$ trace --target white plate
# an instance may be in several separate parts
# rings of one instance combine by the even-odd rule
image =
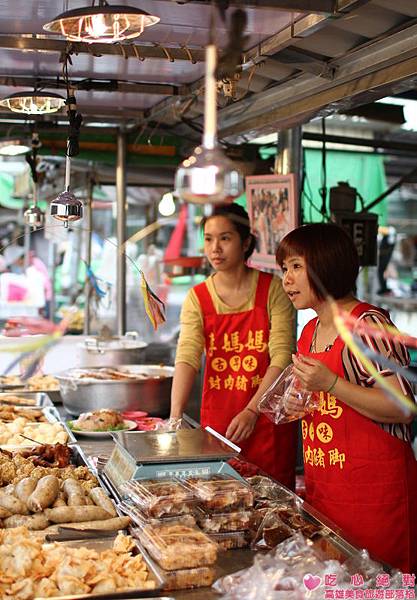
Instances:
[[[105,431],[88,431],[73,429],[69,426],[72,421],[67,421],[67,426],[75,435],[79,435],[94,438],[101,438],[108,437],[115,431],[129,431],[134,430],[137,426],[136,421],[128,420],[124,420],[125,428],[121,429]]]

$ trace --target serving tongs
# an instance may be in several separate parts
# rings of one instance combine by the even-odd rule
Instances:
[[[67,528],[64,526],[59,526],[57,533],[50,533],[45,536],[45,540],[48,542],[58,542],[82,540],[115,538],[118,532],[119,531],[105,531],[97,529],[83,530],[79,530],[71,528]]]

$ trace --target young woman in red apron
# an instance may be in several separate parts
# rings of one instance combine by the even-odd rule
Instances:
[[[408,573],[417,572],[417,464],[409,440],[401,439],[381,427],[380,423],[403,424],[404,429],[411,420],[375,386],[365,388],[346,380],[346,367],[343,362],[344,343],[335,330],[329,306],[322,294],[323,287],[333,296],[340,307],[348,311],[358,320],[366,314],[384,312],[355,299],[350,292],[355,281],[358,262],[352,242],[344,232],[334,225],[315,224],[299,228],[285,237],[278,250],[277,257],[284,270],[284,288],[297,309],[314,308],[319,316],[306,325],[298,343],[298,356],[294,358],[295,373],[305,388],[320,393],[321,401],[320,408],[313,413],[302,418],[302,430],[307,501],[314,506],[341,528],[343,534],[356,546],[367,548],[372,556]],[[384,372],[392,384],[397,383],[396,377],[391,373]],[[336,260],[337,269],[332,270],[330,260]]]
[[[256,273],[244,264],[253,250],[255,241],[250,232],[247,212],[236,204],[215,208],[213,214],[204,221],[205,253],[216,272],[212,279],[216,296],[229,308],[225,314],[217,310],[208,285],[204,282],[193,289],[192,293],[196,298],[201,325],[196,330],[203,340],[206,358],[201,410],[201,426],[208,425],[241,447],[243,457],[286,485],[294,489],[295,477],[295,458],[297,442],[297,425],[292,423],[282,427],[275,426],[256,410],[259,398],[280,373],[285,364],[281,368],[270,366],[269,345],[271,326],[268,305],[272,276],[261,272]],[[184,342],[180,335],[171,401],[171,417],[180,418],[184,410],[196,372],[195,366],[182,361]],[[292,314],[290,306],[282,291],[281,284],[275,281],[274,285],[279,285],[280,292],[286,311],[282,316],[282,326],[291,338]],[[232,310],[236,306],[251,306],[246,310]]]

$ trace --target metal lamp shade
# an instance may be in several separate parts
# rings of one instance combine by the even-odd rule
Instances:
[[[65,99],[58,94],[50,92],[34,92],[19,92],[6,97],[0,101],[0,106],[6,107],[13,112],[29,114],[44,114],[58,112],[65,104]]]
[[[44,213],[39,207],[34,205],[28,208],[24,213],[24,222],[34,229],[38,228],[43,227],[45,219]]]
[[[244,186],[242,174],[218,147],[211,148],[197,147],[189,158],[185,159],[176,172],[176,192],[181,199],[186,201],[199,204],[212,203],[223,203],[232,202],[243,193]]]
[[[52,33],[62,35],[70,41],[113,43],[137,37],[142,33],[145,27],[153,25],[159,22],[160,18],[136,8],[122,5],[116,5],[110,6],[102,5],[75,9],[67,11],[59,15],[52,21],[44,25],[44,29]]]
[[[50,214],[56,219],[63,222],[66,227],[69,221],[73,222],[82,218],[83,214],[83,207],[82,202],[75,197],[70,191],[64,191],[50,204]]]

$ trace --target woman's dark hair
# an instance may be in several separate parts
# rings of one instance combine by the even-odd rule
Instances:
[[[231,204],[218,204],[213,206],[213,209],[210,215],[203,217],[201,224],[201,228],[204,232],[205,225],[209,219],[218,216],[224,217],[230,220],[233,224],[240,237],[243,244],[249,237],[250,241],[249,246],[244,255],[245,261],[251,256],[255,248],[256,240],[255,236],[251,233],[249,215],[243,207],[235,203]]]
[[[310,285],[317,297],[323,301],[328,293],[335,299],[343,298],[354,290],[359,270],[359,257],[353,241],[343,228],[331,223],[316,223],[301,226],[288,233],[281,241],[277,249],[276,256],[277,263],[282,267],[284,261],[290,256],[300,256],[305,259],[307,267],[307,273]]]

